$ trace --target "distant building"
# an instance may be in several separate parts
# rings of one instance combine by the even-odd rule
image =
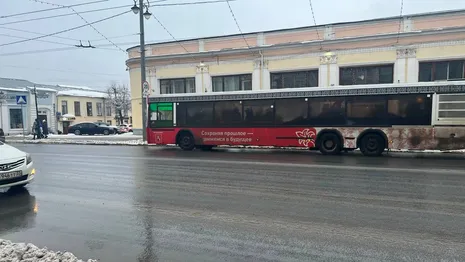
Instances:
[[[34,120],[37,118],[42,121],[46,120],[50,131],[54,133],[65,132],[67,127],[72,124],[85,121],[96,122],[104,122],[110,124],[116,123],[114,114],[114,110],[106,100],[106,93],[86,87],[63,85],[40,85],[26,80],[6,78],[0,78],[0,127],[9,135],[18,134],[22,134],[24,125],[26,134],[31,133]],[[16,96],[26,96],[27,104],[22,107],[16,103]],[[36,109],[35,98],[35,93],[37,93],[37,102],[38,112]]]
[[[152,96],[160,96],[176,93],[206,93],[215,92],[281,89],[285,88],[346,86],[365,84],[408,83],[423,81],[450,81],[465,78],[465,10],[408,15],[401,17],[392,17],[362,21],[249,33],[188,40],[177,42],[167,42],[146,45],[146,65],[147,79],[151,86]],[[140,47],[136,46],[128,49],[129,59],[125,62],[129,69],[134,120],[134,130],[140,132],[142,127],[141,108]]]

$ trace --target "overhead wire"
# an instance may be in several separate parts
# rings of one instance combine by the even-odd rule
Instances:
[[[52,11],[67,8],[93,4],[110,1],[108,0],[98,0],[96,1],[88,2],[71,5],[64,7],[58,7],[46,9],[37,10],[19,13],[8,15],[6,15],[0,16],[0,19],[13,17],[18,16],[31,14],[43,12]]]
[[[70,9],[78,16],[90,27],[97,33],[107,40],[110,43],[118,49],[123,52],[126,53],[126,51],[121,48],[108,38],[102,33],[94,26],[90,23],[78,12],[72,7],[68,7]],[[50,3],[45,1],[37,0],[29,0],[31,1],[39,3],[44,4],[61,7],[67,7],[65,6],[58,4]]]
[[[242,37],[248,48],[250,48],[250,46],[247,41],[243,33],[236,17],[233,11],[229,2],[229,0],[226,0],[226,2],[230,11],[231,14]]]
[[[400,0],[400,11],[399,22],[399,26],[396,40],[396,44],[400,43],[399,42],[400,35],[402,26],[403,15],[403,11],[404,1],[402,0]]]
[[[90,24],[94,24],[108,20],[112,19],[114,18],[125,14],[131,12],[131,10],[130,10],[128,11],[127,11],[98,20],[94,21],[90,23],[86,23],[86,24],[70,28],[56,32],[32,38],[22,40],[8,43],[0,44],[0,47],[4,46],[8,46],[11,45],[25,42],[32,41],[46,37],[52,36],[63,33],[71,31],[84,27],[88,26]]]
[[[75,46],[71,44],[68,44],[60,42],[52,41],[37,39],[38,40],[34,40],[37,41],[47,43],[49,43],[61,45],[70,46]],[[1,34],[0,32],[0,36],[4,36],[9,37],[21,39],[28,39],[28,37],[17,36],[6,34]]]
[[[56,69],[46,68],[40,68],[23,66],[9,65],[1,65],[0,63],[0,67],[20,68],[26,69],[30,69],[44,71],[67,72],[65,73],[69,72],[79,74],[95,75],[102,76],[121,76],[121,74],[116,74],[102,73],[90,72],[86,72],[71,70]]]
[[[308,0],[309,2],[310,7],[312,16],[313,17],[313,21],[315,26],[315,29],[317,34],[317,38],[320,42],[320,50],[323,50],[323,47],[321,41],[324,40],[320,38],[319,30],[318,29],[318,25],[317,25],[314,11],[313,7],[312,0]]]
[[[154,18],[167,33],[171,36],[173,40],[183,48],[186,52],[186,53],[190,53],[184,45],[174,37],[172,33],[168,30],[158,18],[152,13],[152,17],[154,17]]]

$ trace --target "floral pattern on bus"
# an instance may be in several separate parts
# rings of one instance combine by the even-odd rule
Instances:
[[[306,128],[308,129],[305,129],[300,131],[296,131],[296,135],[299,139],[298,140],[299,145],[302,145],[306,147],[315,147],[315,142],[316,134],[313,130]]]

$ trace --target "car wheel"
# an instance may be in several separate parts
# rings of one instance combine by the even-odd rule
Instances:
[[[75,130],[74,133],[76,135],[81,135],[81,134],[80,130]]]
[[[109,130],[104,130],[103,133],[105,135],[109,135]]]

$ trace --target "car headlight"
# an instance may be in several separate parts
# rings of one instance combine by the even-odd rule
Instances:
[[[27,154],[26,161],[27,166],[28,164],[32,163],[32,158],[30,154]]]

